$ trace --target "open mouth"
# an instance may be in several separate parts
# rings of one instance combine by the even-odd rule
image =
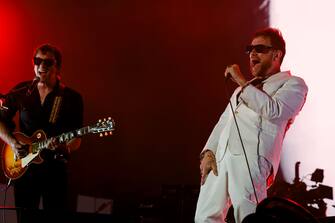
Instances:
[[[47,71],[38,71],[39,74],[45,74],[49,71],[45,70]]]
[[[255,66],[260,63],[260,60],[254,59],[251,60],[251,65],[254,66]]]

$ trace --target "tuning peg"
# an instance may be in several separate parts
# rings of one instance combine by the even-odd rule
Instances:
[[[99,136],[102,137],[103,137],[103,133],[100,133]]]
[[[112,131],[111,132],[110,130],[109,135],[112,135]]]
[[[106,118],[103,119],[105,123],[106,119]]]
[[[100,119],[97,121],[100,123],[103,121]]]
[[[105,136],[109,135],[108,134],[108,132],[105,132]]]

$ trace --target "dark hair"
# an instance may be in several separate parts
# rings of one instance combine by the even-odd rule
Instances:
[[[280,62],[282,63],[286,53],[286,44],[281,32],[279,29],[269,27],[258,31],[254,34],[254,38],[261,36],[269,38],[274,49],[281,50],[283,54],[283,55]]]
[[[50,44],[43,44],[36,48],[36,49],[34,53],[34,57],[36,56],[38,52],[41,52],[42,54],[51,53],[55,58],[56,62],[56,66],[59,71],[61,69],[62,61],[62,57],[61,52],[57,47],[53,46]]]

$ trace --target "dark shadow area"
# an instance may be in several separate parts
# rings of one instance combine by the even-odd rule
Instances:
[[[261,222],[284,223],[295,223],[299,222],[304,223],[319,223],[319,221],[309,212],[304,208],[298,204],[290,200],[277,197],[272,197],[262,200],[264,201],[260,202],[256,209],[256,213],[250,215],[245,218],[241,223],[257,223]]]
[[[317,168],[310,176],[310,181],[314,183],[310,186],[306,181],[307,179],[300,177],[299,168],[300,162],[296,162],[295,167],[295,177],[292,183],[289,183],[283,180],[283,178],[279,175],[272,186],[268,192],[269,197],[279,197],[286,198],[292,200],[300,205],[307,210],[314,216],[318,218],[322,218],[326,217],[327,204],[323,199],[333,199],[333,188],[329,186],[322,184],[324,176],[323,173],[323,169]]]

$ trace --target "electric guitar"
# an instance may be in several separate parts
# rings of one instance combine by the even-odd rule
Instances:
[[[43,160],[39,153],[45,149],[49,149],[47,148],[52,138],[48,138],[43,130],[38,130],[30,137],[29,137],[22,133],[18,132],[13,133],[14,137],[21,143],[26,147],[27,154],[23,157],[17,157],[13,151],[10,145],[5,144],[2,152],[2,167],[5,175],[10,179],[18,179],[24,174],[28,167],[30,163],[41,164]],[[110,118],[106,119],[100,120],[94,125],[88,126],[72,131],[53,137],[60,143],[64,143],[76,137],[80,137],[87,134],[91,133],[96,134],[100,134],[100,136],[106,136],[111,134],[115,127],[114,121]]]

